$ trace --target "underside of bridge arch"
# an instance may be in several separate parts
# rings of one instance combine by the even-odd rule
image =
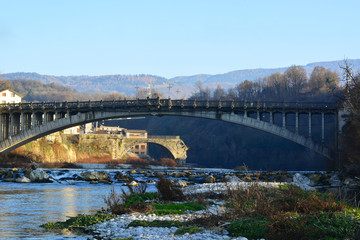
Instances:
[[[70,127],[87,123],[110,119],[141,116],[178,116],[202,118],[218,120],[246,126],[270,133],[289,140],[306,147],[328,158],[331,158],[329,150],[323,146],[314,142],[310,139],[276,125],[267,122],[244,116],[239,115],[232,113],[212,111],[176,111],[158,112],[154,111],[138,112],[96,111],[81,113],[64,118],[57,119],[46,123],[45,125],[41,125],[21,132],[1,142],[1,153],[6,153],[16,148],[29,142],[50,134]]]

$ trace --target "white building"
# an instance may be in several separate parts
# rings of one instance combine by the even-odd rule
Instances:
[[[68,128],[63,130],[63,133],[66,134],[80,134],[80,126],[73,126],[75,127]]]
[[[0,103],[20,103],[22,98],[22,96],[14,91],[10,89],[4,89],[0,90]]]

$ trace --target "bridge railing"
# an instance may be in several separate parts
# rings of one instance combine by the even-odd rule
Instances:
[[[156,135],[155,135],[148,136],[148,139],[178,139],[181,137],[177,136],[166,136]]]
[[[334,110],[338,109],[338,104],[334,103],[318,102],[314,103],[310,102],[293,102],[255,101],[233,101],[211,100],[177,100],[154,98],[150,99],[135,99],[111,101],[88,101],[66,102],[36,102],[20,103],[0,104],[0,110],[8,110],[12,109],[17,110],[42,110],[69,109],[73,110],[80,109],[103,108],[121,108],[144,107],[148,106],[167,107],[196,108],[221,108],[244,109],[250,108],[263,109],[285,109],[289,108],[298,109],[307,109],[311,110],[318,109],[325,110],[323,109]]]

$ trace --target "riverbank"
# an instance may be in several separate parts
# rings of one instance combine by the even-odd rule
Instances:
[[[154,204],[155,211],[166,213],[161,215],[139,211],[132,206],[130,213],[125,210],[111,220],[100,223],[87,228],[96,239],[114,239],[118,238],[145,239],[245,239],[243,235],[233,235],[229,229],[230,225],[237,229],[233,220],[250,219],[255,225],[268,224],[267,217],[258,219],[258,215],[249,215],[233,217],[230,221],[228,216],[235,216],[228,212],[232,205],[229,191],[231,186],[238,191],[243,191],[239,196],[245,196],[250,193],[244,189],[257,189],[252,196],[258,196],[262,198],[256,204],[260,205],[264,203],[269,204],[263,209],[270,209],[275,200],[268,201],[267,191],[262,192],[258,189],[272,189],[273,193],[288,196],[281,192],[286,190],[287,186],[299,186],[306,191],[300,193],[293,199],[308,202],[310,206],[324,206],[331,203],[331,199],[324,197],[321,192],[332,192],[336,189],[343,189],[347,186],[354,190],[356,185],[348,179],[344,179],[336,172],[262,172],[240,171],[228,169],[173,169],[169,168],[143,169],[43,169],[0,169],[0,179],[3,184],[12,184],[24,189],[40,187],[46,191],[55,188],[66,189],[67,193],[63,196],[72,196],[72,190],[79,189],[80,196],[85,189],[101,189],[102,194],[97,194],[85,200],[90,203],[96,199],[96,204],[89,210],[93,211],[110,207],[103,205],[103,197],[109,194],[113,188],[121,195],[122,189],[129,193],[128,185],[133,187],[146,185],[149,192],[159,192],[155,187],[161,178],[168,179],[174,189],[180,189],[186,197],[180,200],[201,203],[207,210],[189,210],[174,214],[169,214],[170,210],[162,210],[156,209],[159,205],[179,203],[179,199],[175,201],[164,200],[164,197],[147,200],[145,204]],[[352,226],[350,222],[346,222],[349,215],[358,217],[356,208],[344,210],[348,215],[341,215],[344,211],[335,213],[336,219],[329,220],[329,216],[316,215],[316,218],[323,218],[327,221],[344,221]],[[41,173],[46,178],[41,180],[32,180],[28,183],[16,183],[17,179],[25,177],[35,171]],[[305,216],[302,214],[287,210],[291,216]],[[77,210],[65,215],[75,217]],[[75,210],[73,203],[69,202],[68,208]],[[172,222],[180,222],[180,225],[171,226]],[[311,222],[315,219],[301,219],[306,222]],[[203,223],[213,222],[211,227]],[[204,219],[198,222],[194,224],[195,219]],[[303,200],[298,196],[309,196]],[[176,235],[183,230],[183,235]],[[171,222],[170,226],[163,227],[167,224]],[[244,199],[236,199],[236,202]],[[310,217],[307,213],[306,218]],[[213,221],[221,223],[220,225]]]
[[[351,207],[340,201],[336,201],[333,195],[319,193],[314,191],[304,190],[292,184],[241,182],[200,184],[180,189],[171,184],[169,179],[160,178],[156,185],[158,194],[154,193],[147,194],[144,188],[129,187],[130,193],[113,194],[107,197],[109,210],[119,216],[110,216],[110,220],[94,224],[99,219],[99,215],[89,216],[85,222],[84,216],[80,216],[80,220],[73,218],[64,223],[52,223],[45,226],[50,229],[57,229],[61,227],[70,227],[70,229],[83,229],[94,236],[93,239],[229,239],[277,239],[354,239],[358,239],[358,234],[360,214],[358,208]]]

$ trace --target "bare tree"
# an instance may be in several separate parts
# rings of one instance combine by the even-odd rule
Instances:
[[[303,67],[294,65],[289,68],[284,72],[285,77],[289,83],[290,88],[290,92],[297,100],[299,97],[301,92],[305,89],[308,79],[306,71]]]

